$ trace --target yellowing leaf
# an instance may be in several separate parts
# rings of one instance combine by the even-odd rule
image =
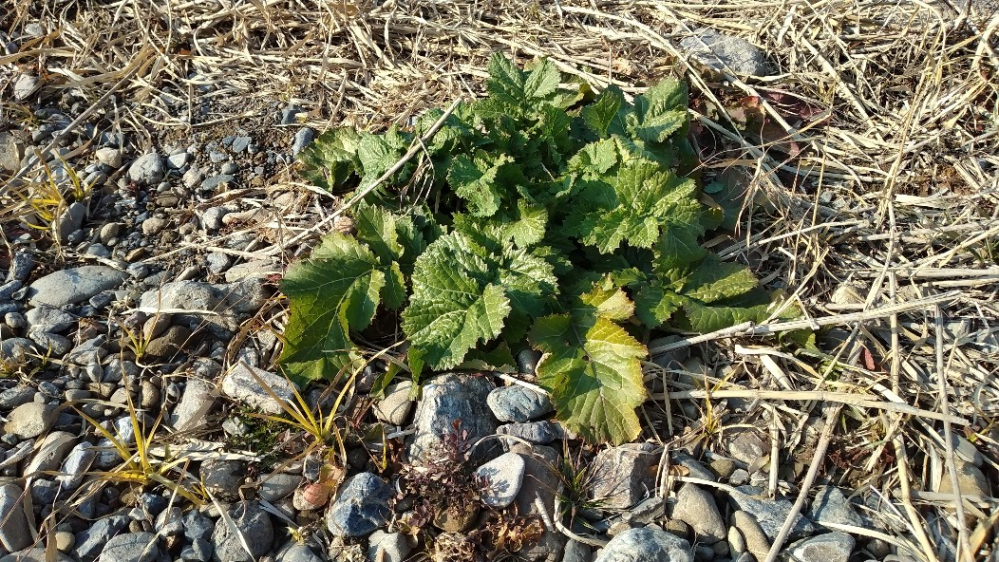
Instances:
[[[529,342],[545,353],[537,366],[538,382],[551,392],[558,416],[569,428],[594,442],[608,441],[618,444],[630,441],[639,435],[640,427],[635,410],[646,398],[640,359],[647,355],[647,349],[605,314],[620,317],[629,306],[621,290],[598,288],[582,298],[581,305],[570,314],[551,315],[537,320],[529,335]]]

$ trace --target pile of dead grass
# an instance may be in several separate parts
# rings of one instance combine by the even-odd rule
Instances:
[[[140,149],[167,134],[194,135],[256,121],[258,128],[274,127],[273,118],[260,116],[274,99],[307,108],[307,124],[321,130],[339,124],[376,128],[407,121],[427,108],[480,93],[488,56],[496,49],[527,59],[544,56],[598,88],[614,83],[632,93],[668,73],[683,75],[691,84],[705,179],[720,178],[762,204],[745,213],[734,237],[712,240],[724,255],[751,263],[772,286],[782,286],[805,311],[807,320],[791,326],[756,326],[680,343],[685,346],[715,340],[701,349],[709,368],[699,389],[670,385],[660,399],[694,400],[724,413],[727,398],[755,398],[772,433],[771,490],[796,447],[808,442],[816,474],[881,500],[890,535],[864,528],[850,531],[884,539],[919,558],[968,560],[988,556],[999,510],[993,497],[958,497],[937,492],[941,480],[955,478],[957,463],[948,434],[961,434],[986,454],[985,474],[996,477],[999,350],[996,301],[999,245],[997,41],[999,17],[945,4],[811,0],[698,3],[652,1],[551,3],[391,1],[383,3],[301,0],[17,2],[0,21],[13,34],[32,19],[50,23],[48,35],[23,44],[20,52],[0,58],[0,66],[39,72],[48,90],[77,93],[94,102],[90,109],[132,135]],[[675,46],[702,26],[745,38],[765,49],[778,73],[765,79],[702,71]],[[316,214],[327,217],[329,200],[267,222],[283,234],[255,254],[291,258],[317,233]],[[753,337],[794,327],[831,329],[832,355],[791,355],[780,345]],[[4,100],[0,120],[12,122],[23,108]],[[690,433],[671,439],[662,427],[658,436],[669,446],[683,445]],[[185,110],[207,101],[214,105],[206,118]],[[838,462],[822,465],[822,451],[831,446]],[[746,418],[729,411],[718,429]],[[240,193],[243,198],[265,197],[267,189]],[[825,405],[828,426],[813,423]],[[224,238],[205,240],[205,247],[222,247]],[[204,83],[217,86],[210,94],[199,93]]]

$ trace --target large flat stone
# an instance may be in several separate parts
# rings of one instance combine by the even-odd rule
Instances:
[[[127,273],[105,266],[90,265],[56,271],[38,279],[30,285],[27,294],[31,306],[46,305],[53,307],[60,307],[81,302],[87,300],[101,292],[118,287],[127,277]]]

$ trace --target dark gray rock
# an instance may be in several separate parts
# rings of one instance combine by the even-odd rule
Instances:
[[[565,429],[559,424],[548,421],[536,421],[538,422],[515,423],[500,425],[496,431],[497,435],[507,435],[528,441],[532,443],[546,445],[556,441],[560,441],[566,437]]]
[[[482,377],[468,375],[444,374],[424,386],[422,399],[418,404],[415,420],[416,431],[413,442],[410,447],[410,459],[417,460],[431,454],[443,446],[445,436],[454,432],[456,423],[461,432],[467,432],[467,438],[471,443],[482,437],[495,433],[497,424],[486,403],[489,392],[494,388],[490,381]]]
[[[694,35],[683,39],[680,43],[680,48],[702,64],[714,70],[721,72],[730,72],[737,75],[768,76],[772,74],[764,53],[756,46],[741,38],[729,36],[708,28],[701,28],[694,31]]]
[[[177,431],[186,431],[198,428],[205,424],[205,415],[209,412],[216,402],[217,394],[213,385],[199,378],[189,378],[180,399],[169,418],[169,422]]]
[[[23,506],[24,490],[16,484],[9,483],[0,485],[0,522],[0,545],[9,552],[15,552],[27,548],[33,543]]]
[[[35,345],[32,340],[25,338],[9,338],[0,342],[0,359],[13,362],[25,363],[31,360],[31,356],[35,350]]]
[[[673,455],[673,461],[686,469],[689,477],[712,481],[716,481],[716,477],[714,473],[701,463],[688,454],[683,452],[679,452]]]
[[[24,315],[19,312],[13,311],[12,312],[8,312],[3,315],[3,322],[10,328],[14,330],[19,330],[23,329],[28,325]],[[21,283],[16,281],[13,283]]]
[[[543,511],[554,505],[555,493],[559,490],[560,478],[556,471],[560,463],[560,456],[554,448],[542,445],[530,447],[517,442],[510,447],[512,453],[520,454],[524,459],[526,464],[522,487],[515,500],[516,512],[521,516],[543,520],[550,515]],[[518,554],[525,560],[544,560],[550,562],[560,561],[565,543],[565,537],[558,531],[546,529],[538,541],[525,546]]]
[[[96,520],[88,529],[75,534],[74,558],[82,561],[91,560],[98,556],[108,541],[127,527],[129,520],[125,515],[112,515]]]
[[[755,465],[760,458],[769,452],[769,448],[760,436],[757,430],[750,428],[739,428],[726,433],[726,446],[730,457],[735,460],[750,466]]]
[[[183,513],[180,507],[172,506],[164,510],[157,515],[154,524],[154,528],[160,536],[170,536],[179,535],[184,532],[184,520]]]
[[[201,218],[202,226],[207,230],[211,230],[213,231],[222,228],[223,224],[222,220],[225,215],[229,213],[229,210],[224,207],[210,207],[202,213]]]
[[[72,346],[72,341],[61,335],[51,333],[32,329],[28,333],[29,338],[40,348],[46,350],[48,354],[56,356],[61,356],[68,352]]]
[[[673,370],[683,368],[683,362],[689,357],[689,347],[682,347],[680,348],[658,353],[652,356],[652,362],[668,370]],[[675,343],[683,339],[679,336],[675,335],[671,335],[651,340],[648,345],[649,349],[653,350],[659,347]]]
[[[32,401],[36,392],[34,388],[27,384],[21,383],[0,393],[0,410],[11,410],[17,407]]]
[[[240,153],[245,151],[249,146],[252,141],[252,138],[248,136],[238,136],[233,139],[231,148],[234,153]]]
[[[249,366],[241,362],[236,364],[224,378],[221,385],[222,391],[234,400],[252,408],[271,414],[282,414],[284,410],[279,402],[272,397],[271,392],[286,403],[295,404],[295,387],[287,378],[264,370]]]
[[[666,513],[666,499],[654,496],[644,500],[626,512],[621,514],[621,518],[633,526],[644,525],[649,524],[662,519]]]
[[[103,359],[107,354],[107,340],[105,336],[100,336],[87,340],[75,347],[67,354],[64,360],[81,366],[85,366],[95,364],[100,364]]]
[[[172,312],[174,324],[186,327],[192,331],[204,327],[219,339],[228,339],[238,327],[243,317],[248,314],[255,313],[266,300],[268,295],[260,279],[249,279],[238,283],[224,284],[213,284],[195,281],[181,281],[171,282],[145,292],[139,299],[139,309],[151,315],[163,310],[185,311],[183,312]]]
[[[791,502],[784,498],[769,499],[761,488],[750,486],[739,486],[729,493],[729,500],[735,508],[754,516],[768,540],[772,542],[776,537],[781,527],[791,512],[792,506]],[[789,540],[796,540],[815,533],[815,526],[806,518],[799,513],[789,535]]]
[[[97,452],[89,442],[83,441],[76,445],[70,452],[61,466],[60,473],[56,478],[62,489],[68,491],[75,490],[82,482],[86,472],[90,467],[97,456]]]
[[[181,560],[197,562],[209,562],[212,558],[213,550],[210,542],[200,538],[193,541],[182,549],[180,555]]]
[[[626,509],[642,500],[654,484],[648,475],[650,469],[659,461],[659,456],[655,451],[655,446],[649,443],[629,444],[604,450],[599,453],[590,468],[592,482],[590,490],[591,498],[600,503],[602,507],[613,509]]]
[[[281,119],[280,124],[285,125],[290,125],[296,123],[296,119],[298,114],[302,113],[302,109],[293,105],[282,109],[281,114]]]
[[[301,483],[303,478],[300,474],[283,473],[277,472],[266,476],[260,484],[258,492],[260,498],[272,502],[277,502],[291,495]]]
[[[139,532],[135,533],[125,533],[112,537],[104,547],[99,558],[99,562],[155,562],[160,558],[161,554],[157,541],[156,535],[146,532]]]
[[[143,512],[151,516],[155,516],[166,510],[170,503],[169,499],[157,494],[147,492],[138,495],[138,502]]]
[[[128,169],[127,174],[128,179],[142,186],[146,186],[158,184],[164,178],[166,171],[163,158],[158,154],[154,152],[145,154],[134,161]]]
[[[200,539],[209,539],[213,534],[215,523],[205,515],[196,510],[191,510],[186,513],[183,520],[184,526],[184,536],[189,540],[194,541]]]
[[[214,559],[220,562],[249,562],[257,559],[267,553],[273,545],[274,535],[273,525],[268,514],[256,502],[251,501],[236,503],[228,511],[236,529],[230,529],[229,525],[221,519],[215,527],[211,541],[214,551]],[[240,540],[240,534],[245,539],[249,552],[243,546]]]
[[[35,260],[33,254],[29,251],[22,250],[15,253],[10,265],[8,280],[18,280],[23,282],[27,280],[35,265]]]
[[[501,387],[491,391],[487,398],[487,403],[495,416],[500,422],[509,422],[524,423],[542,416],[550,412],[554,409],[548,397],[534,390],[516,384],[509,386]]]
[[[599,553],[595,562],[693,562],[693,556],[688,542],[655,526],[630,529],[615,536],[608,543]]]
[[[331,503],[326,515],[328,529],[335,536],[341,538],[352,538],[365,536],[384,525],[391,513],[388,503],[394,492],[389,484],[374,474],[365,472],[351,477],[343,484],[336,497]]]
[[[34,306],[45,305],[58,308],[68,305],[85,301],[101,292],[118,287],[127,277],[127,273],[104,266],[90,265],[56,271],[38,279],[29,286],[27,294],[29,298],[29,303]]]
[[[61,492],[59,484],[51,480],[36,477],[32,479],[30,492],[35,506],[52,506]]]
[[[214,275],[218,275],[224,272],[231,264],[231,260],[229,256],[225,254],[217,252],[212,252],[207,255],[205,259],[208,271]]]
[[[794,561],[799,562],[848,562],[855,545],[855,539],[849,534],[837,532],[832,532],[800,540],[788,546],[786,550]]]
[[[215,190],[221,185],[227,184],[233,181],[234,176],[229,174],[220,174],[216,175],[213,175],[206,178],[201,182],[200,187],[205,190]]]
[[[524,349],[517,353],[516,360],[519,372],[529,375],[535,375],[537,365],[542,355],[541,352],[531,349]]]
[[[49,562],[45,549],[39,547],[26,549],[10,554],[4,556],[0,556],[0,562]],[[55,562],[74,562],[73,559],[60,552],[56,552]]]
[[[110,469],[120,464],[122,460],[114,445],[109,439],[104,438],[99,441],[98,447],[101,449],[94,461],[94,465],[100,469]],[[113,421],[114,427],[112,434],[117,433],[117,440],[121,443],[129,445],[135,444],[135,429],[130,416],[123,416]],[[151,419],[148,424],[140,419],[141,423],[146,423],[146,428],[152,424]]]
[[[23,287],[23,282],[19,280],[15,279],[0,285],[0,301],[8,301],[12,299],[13,295]],[[17,327],[12,325],[10,327]],[[9,321],[7,325],[10,325]]]
[[[562,562],[590,562],[592,559],[592,550],[590,546],[584,543],[574,540],[569,540],[565,545]]]

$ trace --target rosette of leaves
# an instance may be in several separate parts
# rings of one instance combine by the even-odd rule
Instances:
[[[366,205],[350,210],[357,224],[357,235],[331,234],[310,258],[291,267],[282,286],[292,305],[282,362],[289,374],[300,379],[333,377],[339,369],[357,365],[358,353],[350,335],[370,330],[375,313],[396,314],[409,345],[408,360],[412,374],[476,366],[503,369],[514,364],[511,351],[529,346],[544,352],[537,369],[539,383],[551,393],[559,420],[589,440],[619,443],[634,439],[641,430],[635,410],[646,398],[640,362],[649,352],[642,341],[653,330],[707,331],[768,316],[770,300],[746,266],[723,262],[698,244],[707,227],[717,223],[704,212],[697,182],[686,175],[697,163],[688,140],[687,91],[683,83],[668,78],[630,101],[618,88],[608,88],[595,97],[584,83],[569,86],[551,62],[543,61],[524,71],[499,54],[490,61],[487,97],[457,107],[434,136],[423,143],[422,161],[402,168],[382,194],[372,193]],[[443,113],[434,109],[418,120],[412,132],[390,131],[379,136],[341,128],[325,133],[302,155],[308,174],[321,187],[341,192],[364,187],[387,170]],[[416,184],[415,169],[433,169],[433,174]]]

